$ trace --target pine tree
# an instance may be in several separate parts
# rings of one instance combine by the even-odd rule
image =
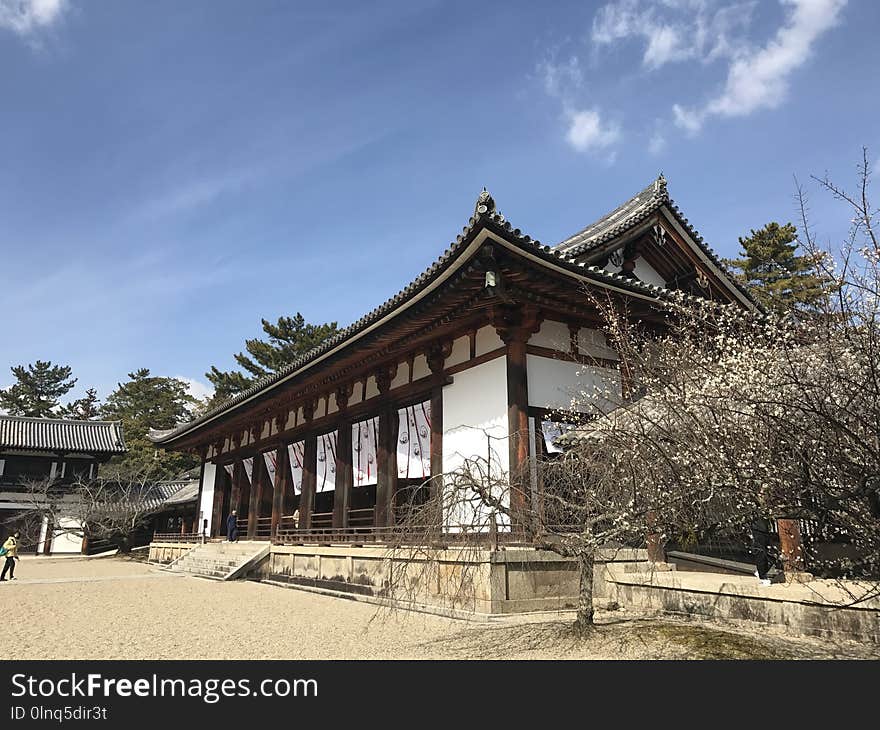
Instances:
[[[205,375],[215,388],[214,405],[247,389],[262,377],[277,372],[285,366],[295,361],[310,350],[320,345],[340,331],[336,322],[317,325],[305,322],[302,314],[298,313],[293,317],[282,317],[274,324],[265,319],[261,319],[263,331],[268,335],[267,340],[256,338],[245,341],[247,354],[240,352],[233,357],[246,372],[234,371],[221,371],[215,366]]]
[[[96,389],[91,388],[86,391],[85,396],[70,403],[59,410],[59,414],[62,418],[74,420],[91,420],[99,418],[101,414],[101,406],[98,398]]]
[[[72,368],[68,366],[54,365],[49,361],[37,361],[33,364],[17,366],[10,368],[17,382],[4,391],[0,389],[0,408],[12,415],[35,417],[55,417],[60,398],[72,389],[76,382],[75,378],[71,379]]]
[[[121,421],[128,451],[125,455],[113,459],[118,466],[133,473],[155,471],[169,478],[193,466],[196,462],[189,454],[159,450],[146,436],[151,429],[162,430],[173,428],[180,423],[191,420],[193,407],[197,401],[189,394],[187,383],[177,378],[151,376],[149,369],[142,368],[128,375],[129,381],[118,384],[117,389],[110,394],[101,410],[103,417]]]
[[[759,230],[751,230],[749,236],[738,238],[743,256],[737,259],[725,259],[725,264],[734,269],[736,278],[748,287],[757,300],[769,311],[782,314],[793,311],[814,311],[821,300],[829,293],[830,279],[820,272],[816,261],[810,256],[797,254],[798,247],[797,230],[793,223],[782,225],[772,221]]]

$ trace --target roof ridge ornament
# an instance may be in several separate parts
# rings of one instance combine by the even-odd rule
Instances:
[[[654,185],[654,189],[656,193],[667,194],[667,181],[662,171],[661,171],[655,181]]]
[[[477,199],[475,206],[475,214],[479,215],[486,214],[492,214],[496,212],[496,207],[494,199],[484,186]]]

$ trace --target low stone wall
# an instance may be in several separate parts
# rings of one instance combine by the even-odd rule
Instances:
[[[169,564],[194,547],[196,543],[164,542],[152,542],[149,546],[148,562],[159,564]]]
[[[412,548],[406,553],[381,547],[299,546],[273,546],[268,559],[248,577],[309,588],[380,599],[390,599],[412,607],[443,612],[494,615],[541,611],[571,610],[576,607],[579,578],[576,562],[551,552],[525,548],[486,550],[450,548],[440,551]],[[645,550],[627,550],[604,551],[600,563],[632,568],[647,565]]]
[[[752,625],[771,625],[790,635],[869,641],[880,644],[880,599],[874,598],[853,602],[859,597],[872,595],[876,587],[851,582],[845,585],[831,581],[792,582],[761,586],[756,578],[683,571],[666,572],[629,572],[612,567],[603,573],[601,590],[604,601],[617,604],[638,612],[677,614]]]

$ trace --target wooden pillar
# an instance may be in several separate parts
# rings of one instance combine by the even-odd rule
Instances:
[[[240,506],[242,479],[247,479],[241,459],[236,459],[233,465],[233,471],[231,479],[230,515],[234,509],[238,514],[240,511]]]
[[[784,574],[793,575],[805,572],[805,561],[803,543],[798,520],[796,519],[778,518],[777,524]]]
[[[304,458],[302,484],[299,507],[299,528],[306,529],[311,528],[311,523],[316,489],[317,469],[317,438],[314,433],[310,433],[304,437]],[[315,406],[314,402],[309,402],[303,405],[304,421],[309,424],[312,420]]]
[[[257,453],[253,459],[253,463],[248,515],[247,539],[251,540],[255,539],[257,535],[258,521],[261,515],[262,496],[265,479],[263,478],[265,470],[265,466],[262,460],[263,458],[261,453]]]
[[[430,409],[431,418],[430,451],[431,478],[430,485],[430,499],[435,499],[442,490],[443,458],[443,380],[445,359],[451,354],[452,341],[439,344],[427,352],[426,359],[433,376],[442,381],[431,390]],[[475,344],[473,336],[471,342],[472,358],[475,353]]]
[[[287,489],[287,483],[291,477],[291,471],[289,465],[288,451],[286,445],[282,445],[277,449],[276,456],[276,468],[274,484],[270,533],[270,537],[273,541],[276,537],[284,511],[285,503],[285,493]]]
[[[392,404],[386,404],[379,413],[378,420],[377,479],[375,517],[375,526],[389,526],[394,524],[394,495],[397,484],[397,469],[396,462],[398,430],[398,417],[397,408]],[[390,391],[390,384],[396,374],[396,365],[381,370],[375,374],[380,395],[387,395]]]
[[[431,462],[431,476],[436,478],[443,473],[443,401],[442,382],[432,389],[430,402],[431,424],[430,458]],[[452,342],[446,342],[430,349],[427,353],[426,359],[433,376],[439,379],[443,377],[445,359],[451,354]]]
[[[352,422],[347,416],[347,404],[353,389],[352,385],[348,384],[336,390],[336,401],[340,414],[337,427],[336,470],[335,491],[332,524],[334,528],[347,528],[349,524],[349,515],[353,482],[352,461]]]
[[[536,311],[530,308],[505,306],[496,311],[494,324],[499,335],[507,346],[507,384],[508,408],[510,495],[511,520],[514,527],[525,530],[532,525],[533,518],[530,512],[529,440],[528,411],[527,343],[530,335],[538,330],[541,320]]]
[[[335,490],[332,523],[334,528],[348,528],[353,477],[352,470],[352,425],[349,420],[344,419],[339,422],[337,429],[336,472]]]
[[[304,459],[302,483],[299,510],[299,527],[308,530],[311,526],[312,515],[316,490],[317,468],[317,436],[309,433],[304,440]]]

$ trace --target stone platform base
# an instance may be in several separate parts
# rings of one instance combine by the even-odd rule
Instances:
[[[794,581],[763,586],[753,577],[682,571],[666,572],[624,572],[611,566],[601,575],[603,600],[614,603],[636,612],[678,614],[715,620],[741,622],[753,625],[771,625],[791,635],[855,640],[880,644],[880,586],[863,583],[822,580]]]
[[[269,557],[248,577],[269,582],[381,602],[393,601],[402,607],[430,611],[446,615],[495,616],[543,611],[570,611],[576,607],[579,578],[576,562],[550,552],[527,548],[484,550],[450,548],[438,552],[413,547],[405,554],[399,550],[393,554],[383,547],[322,546],[298,545],[294,546],[273,546]],[[603,550],[601,565],[613,564],[621,571],[648,567],[646,550]]]

